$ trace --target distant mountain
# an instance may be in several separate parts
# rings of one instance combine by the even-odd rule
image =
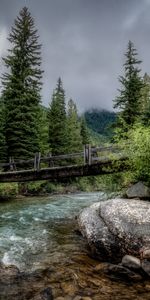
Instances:
[[[93,131],[105,137],[112,137],[113,133],[113,123],[115,123],[116,119],[116,113],[105,110],[91,109],[93,110],[87,110],[84,114],[85,119],[88,127]]]

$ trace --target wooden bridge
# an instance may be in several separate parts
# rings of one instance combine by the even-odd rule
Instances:
[[[52,156],[49,154],[43,158],[39,152],[35,155],[34,159],[24,160],[15,160],[11,157],[8,163],[0,163],[0,182],[21,182],[43,180],[57,181],[61,181],[67,178],[101,175],[115,173],[123,171],[127,168],[127,158],[118,148],[113,146],[105,147],[92,147],[87,144],[82,152],[67,154],[56,156]]]

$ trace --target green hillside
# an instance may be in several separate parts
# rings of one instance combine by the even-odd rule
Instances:
[[[85,119],[88,127],[93,131],[101,136],[108,138],[111,138],[113,134],[113,124],[116,120],[116,113],[105,110],[91,109],[93,110],[87,110],[84,114]]]

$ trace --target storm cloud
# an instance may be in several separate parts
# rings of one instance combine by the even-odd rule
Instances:
[[[66,0],[0,0],[0,57],[5,56],[9,47],[7,37],[13,24],[15,18],[23,6],[27,6],[35,20],[36,27],[39,33],[42,45],[42,67],[44,71],[42,97],[43,103],[47,106],[51,99],[52,90],[55,88],[58,77],[61,76],[66,92],[67,98],[72,98],[77,104],[80,111],[93,107],[103,108],[111,110],[113,105],[112,101],[117,94],[117,90],[119,87],[118,77],[123,71],[124,54],[129,39],[133,41],[139,53],[139,57],[143,62],[141,66],[143,73],[150,73],[150,0]],[[4,67],[1,59],[0,71],[3,72]]]

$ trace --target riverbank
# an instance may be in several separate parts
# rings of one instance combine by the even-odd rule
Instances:
[[[27,299],[34,300],[44,299],[65,300],[106,300],[110,299],[117,300],[123,299],[130,300],[149,300],[150,296],[150,286],[149,281],[138,282],[130,282],[124,281],[113,276],[108,276],[105,272],[105,264],[97,261],[91,258],[86,253],[74,254],[65,261],[53,264],[30,273],[26,272],[20,272],[15,268],[8,268],[0,275],[1,285],[0,292],[1,296],[1,300],[9,299],[14,300],[23,300]],[[45,296],[43,299],[41,295]]]
[[[125,280],[117,275],[106,273],[106,264],[92,258],[87,243],[76,230],[76,226],[77,222],[75,218],[84,207],[87,207],[96,202],[107,200],[108,196],[104,193],[82,193],[80,194],[59,195],[43,197],[23,197],[21,200],[7,201],[1,204],[0,209],[0,220],[1,224],[0,231],[1,250],[0,255],[0,260],[6,265],[16,265],[19,269],[16,274],[15,268],[11,267],[12,273],[9,274],[9,268],[0,268],[0,296],[1,300],[9,299],[14,300],[39,300],[41,293],[47,293],[51,291],[53,298],[46,298],[44,299],[71,300],[106,300],[111,299],[115,300],[126,299],[148,300],[150,296],[150,286],[147,280],[136,281]]]
[[[113,175],[108,175],[93,177],[89,177],[77,178],[73,180],[69,180],[59,183],[54,183],[47,181],[30,182],[24,183],[0,183],[0,200],[3,200],[15,198],[22,196],[45,196],[51,194],[65,194],[85,192],[95,192],[102,191],[106,193],[110,193],[123,194],[126,187],[128,183],[123,180],[121,174],[111,174]]]

